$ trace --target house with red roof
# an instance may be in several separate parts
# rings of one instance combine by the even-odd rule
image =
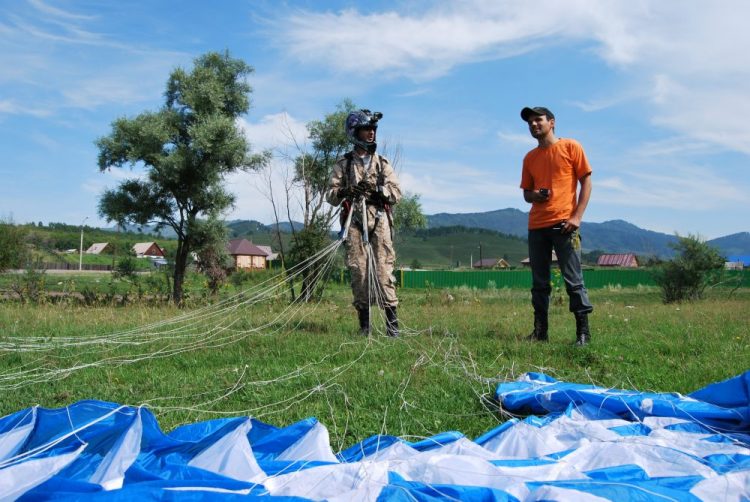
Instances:
[[[165,257],[164,250],[155,242],[140,242],[142,243],[137,243],[132,246],[133,251],[137,257],[148,257],[161,258]]]
[[[481,260],[477,260],[472,264],[472,268],[479,269],[502,269],[509,268],[510,264],[506,260],[502,258],[485,258]]]
[[[600,256],[597,261],[597,266],[608,267],[638,268],[638,264],[637,257],[632,253],[630,254],[604,254]]]

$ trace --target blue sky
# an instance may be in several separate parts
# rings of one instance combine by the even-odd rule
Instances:
[[[420,194],[425,213],[487,211],[512,207],[527,211],[519,186],[522,156],[535,145],[519,115],[521,107],[545,105],[556,113],[558,136],[576,138],[583,144],[593,168],[594,191],[584,221],[625,220],[650,230],[698,234],[707,239],[748,230],[750,118],[750,29],[750,3],[742,0],[716,2],[666,0],[484,1],[479,0],[350,2],[346,1],[196,1],[0,0],[0,218],[20,223],[44,221],[106,225],[96,214],[101,191],[134,174],[129,169],[98,172],[94,140],[109,133],[112,120],[159,108],[170,70],[191,65],[194,58],[206,52],[228,50],[255,68],[251,77],[253,109],[240,122],[255,150],[274,149],[273,177],[283,176],[296,144],[305,143],[305,124],[335,110],[344,97],[358,105],[383,112],[378,139],[391,152],[399,151],[398,172],[405,190]],[[227,217],[273,221],[263,175],[242,173],[227,180],[238,201]]]

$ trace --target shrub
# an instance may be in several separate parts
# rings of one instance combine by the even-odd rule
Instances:
[[[678,302],[688,300],[696,300],[702,298],[704,290],[712,283],[719,281],[725,260],[718,251],[696,236],[678,237],[678,242],[669,245],[679,253],[673,260],[663,263],[654,270],[653,274],[655,282],[662,289],[662,300],[666,303]]]
[[[47,299],[46,288],[46,271],[41,268],[41,264],[37,264],[29,263],[24,273],[16,276],[11,284],[11,290],[25,303],[42,303]]]
[[[291,248],[288,257],[288,266],[293,267],[301,264],[317,254],[330,242],[329,232],[322,219],[318,219],[293,235]],[[301,269],[302,282],[300,292],[296,299],[307,302],[320,299],[326,282],[330,275],[330,269],[324,269],[324,264],[316,262]]]
[[[22,228],[0,220],[0,271],[13,268],[22,268],[27,258],[28,251],[25,241],[26,233]]]
[[[146,275],[144,281],[144,285],[148,294],[153,295],[155,300],[161,300],[166,301],[168,300],[172,290],[171,285],[171,276],[168,268],[164,267],[163,269]]]
[[[131,256],[125,256],[118,260],[113,275],[116,278],[122,278],[134,281],[137,279],[137,270],[138,266],[137,259]]]
[[[230,277],[230,281],[235,287],[240,287],[251,278],[251,273],[245,270],[241,269],[237,269],[231,273]]]

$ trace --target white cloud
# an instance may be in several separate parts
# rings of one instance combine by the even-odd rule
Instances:
[[[276,205],[280,221],[287,221],[287,203],[285,186],[289,183],[292,175],[291,166],[288,160],[275,157],[267,168],[259,172],[245,173],[236,173],[228,177],[227,182],[228,188],[236,196],[235,207],[228,213],[228,219],[251,219],[268,224],[273,222],[275,217],[270,199],[272,196]],[[297,221],[302,220],[297,190],[290,190],[290,199],[288,207],[293,219]]]
[[[633,89],[627,93],[610,95],[591,99],[584,101],[569,101],[569,104],[580,109],[585,112],[595,112],[617,106],[623,105],[647,98],[646,93],[641,89]]]
[[[656,141],[648,141],[639,145],[629,155],[640,160],[651,160],[660,157],[672,159],[676,156],[686,157],[697,154],[707,154],[716,150],[710,143],[697,141],[693,138],[682,136],[678,136]]]
[[[299,147],[304,148],[307,141],[308,133],[305,124],[285,112],[264,115],[259,122],[251,122],[244,118],[238,120],[239,125],[255,151],[267,150],[282,151],[293,150]]]
[[[410,164],[408,171],[398,173],[402,190],[420,194],[424,212],[429,213],[446,211],[453,212],[468,212],[494,210],[500,207],[517,206],[522,199],[517,180],[513,178],[503,177],[498,173],[481,170],[468,165],[436,160],[424,163]]]
[[[40,0],[27,0],[27,2],[44,15],[65,19],[74,20],[88,20],[93,19],[93,16],[89,16],[72,13],[68,11],[48,5],[47,3]]]
[[[36,144],[47,150],[54,152],[60,152],[64,144],[55,138],[46,134],[38,132],[34,132],[29,135],[29,138]]]
[[[624,172],[619,176],[600,179],[594,178],[594,189],[597,198],[613,205],[627,207],[665,208],[689,212],[719,210],[729,202],[741,203],[747,199],[746,194],[730,180],[720,178],[708,168],[697,166],[669,165],[664,169],[642,169],[635,171]],[[708,178],[711,182],[707,183]]]
[[[687,136],[747,154],[750,154],[750,130],[747,126],[747,118],[750,114],[750,102],[747,98],[747,91],[743,88],[721,85],[709,86],[693,85],[689,88],[672,83],[669,93],[660,92],[662,106],[652,119],[655,124],[677,131]]]
[[[64,88],[60,91],[67,107],[83,109],[93,109],[103,105],[112,103],[127,104],[151,100],[159,96],[159,88],[154,81],[145,84],[150,88],[144,90],[144,81],[138,84],[138,80],[142,75],[135,76],[111,75],[113,76],[92,77],[80,82],[76,85]]]
[[[285,112],[264,115],[258,122],[251,122],[243,118],[239,119],[238,123],[251,144],[253,151],[271,150],[274,154],[270,164],[264,171],[249,173],[237,173],[228,177],[227,182],[229,189],[236,197],[235,207],[230,211],[228,218],[253,219],[267,224],[273,222],[274,216],[269,197],[273,197],[280,212],[279,216],[282,221],[286,221],[287,215],[285,184],[289,183],[292,174],[291,167],[294,158],[307,149],[307,141],[308,131],[304,123]],[[300,220],[299,203],[295,198],[289,206],[293,219]]]
[[[529,149],[535,147],[537,144],[536,140],[528,134],[510,133],[500,131],[496,134],[500,140],[511,145],[523,147]]]
[[[0,114],[29,115],[41,118],[49,116],[51,114],[49,110],[45,108],[29,107],[23,106],[12,100],[0,100]]]
[[[636,100],[648,102],[655,123],[686,135],[750,154],[750,130],[741,123],[750,110],[746,89],[750,74],[750,30],[746,30],[746,21],[750,16],[750,3],[740,0],[718,2],[645,0],[623,2],[615,0],[577,0],[566,2],[547,0],[536,2],[463,0],[449,3],[430,3],[420,12],[401,13],[393,11],[365,14],[353,9],[336,12],[297,11],[278,23],[280,45],[292,56],[309,64],[326,65],[337,71],[358,75],[376,73],[385,77],[405,76],[418,81],[440,77],[460,65],[480,61],[501,59],[575,42],[627,76],[627,88],[618,90],[619,96],[576,103],[583,111],[594,111]],[[736,111],[735,118],[727,117],[726,109]]]
[[[525,48],[511,44],[503,46],[497,44],[501,41],[512,42],[514,37],[525,38],[514,30],[500,29],[493,22],[481,18],[481,14],[434,11],[422,16],[403,16],[395,12],[387,12],[364,15],[354,10],[346,10],[339,13],[299,12],[284,20],[279,27],[282,31],[279,42],[293,56],[304,61],[322,61],[336,69],[353,73],[376,73],[405,74],[416,79],[433,78],[449,71],[452,67],[468,60],[480,60],[493,45],[506,56],[523,52]],[[500,21],[504,28],[511,27],[509,23]]]
[[[409,98],[426,95],[431,93],[433,91],[427,87],[421,87],[410,91],[398,94],[397,93],[397,97],[404,98]]]
[[[99,178],[90,178],[83,181],[81,188],[84,192],[98,195],[102,194],[105,190],[109,189],[114,188],[114,185],[109,185],[105,179]]]
[[[88,26],[103,27],[100,17],[60,9],[38,0],[24,4],[18,3],[6,11],[6,22],[0,25],[0,65],[5,69],[0,76],[0,94],[13,97],[13,101],[5,101],[0,113],[38,116],[55,116],[67,109],[91,109],[106,105],[124,105],[158,99],[162,93],[167,75],[173,67],[187,59],[183,53],[140,46],[139,42],[124,42],[107,34],[94,32]],[[33,106],[15,104],[34,102]]]
[[[479,0],[464,0],[448,3],[435,3],[423,12],[405,15],[392,11],[367,14],[351,9],[336,13],[301,11],[288,16],[276,27],[283,32],[279,42],[293,56],[304,61],[323,62],[340,71],[405,75],[418,80],[439,77],[457,65],[478,61],[513,57],[545,46],[559,44],[571,39],[579,40],[594,39],[599,45],[598,51],[603,58],[615,64],[629,64],[641,50],[641,38],[634,29],[648,13],[647,2],[631,2],[626,6],[619,2],[579,1],[561,3],[553,0],[530,3],[521,3],[510,0],[490,2]]]
[[[297,74],[290,78],[289,72],[284,70],[274,72],[267,68],[263,71],[252,74],[249,81],[253,89],[252,100],[266,110],[274,110],[287,109],[291,103],[295,103],[295,108],[288,111],[298,116],[314,116],[320,113],[320,103],[326,103],[326,106],[332,107],[331,103],[339,103],[343,97],[360,95],[362,91],[362,82],[354,79],[333,79],[316,71],[303,75]],[[294,62],[292,73],[297,71],[298,65]]]

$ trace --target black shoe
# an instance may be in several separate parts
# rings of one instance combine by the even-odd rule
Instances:
[[[396,307],[385,306],[386,322],[386,331],[388,336],[393,337],[399,337],[399,329],[397,316]]]
[[[361,309],[357,308],[359,323],[359,334],[363,336],[370,336],[370,312],[369,308],[365,308]]]
[[[534,328],[531,334],[526,337],[526,340],[544,342],[548,342],[548,318],[546,314],[539,314],[535,313],[534,320]]]
[[[588,321],[588,313],[575,313],[576,325],[576,339],[575,346],[584,346],[590,343],[591,337]]]

